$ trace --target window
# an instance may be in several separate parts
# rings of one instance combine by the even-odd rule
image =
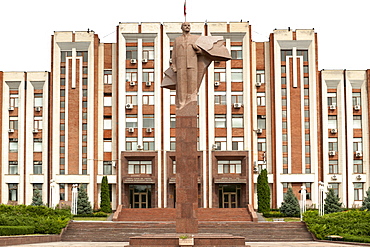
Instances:
[[[176,150],[176,138],[174,137],[170,137],[170,150]]]
[[[215,95],[214,98],[214,104],[217,105],[226,105],[226,92],[222,92],[222,95]]]
[[[143,128],[154,128],[154,115],[150,114],[144,114],[143,117]]]
[[[42,117],[34,117],[34,129],[37,130],[42,130],[43,123],[42,121]]]
[[[75,54],[79,57],[83,57],[83,62],[88,62],[88,52],[86,51],[77,51],[77,54]]]
[[[226,141],[226,137],[216,137],[215,140],[216,147],[215,150],[226,150],[227,143]]]
[[[231,46],[231,55],[232,59],[242,59],[242,46]]]
[[[34,142],[33,149],[34,147],[34,152],[42,152],[42,139],[40,138],[36,138],[32,139],[34,140],[33,144]]]
[[[126,82],[137,82],[137,69],[126,69]]]
[[[9,141],[9,152],[18,152],[18,139],[16,138],[10,138]]]
[[[152,174],[152,161],[128,161],[128,174]]]
[[[137,95],[126,95],[126,103],[134,105],[137,105]]]
[[[242,82],[243,80],[243,73],[242,69],[233,69],[232,67],[231,72],[231,82]]]
[[[260,151],[266,151],[266,138],[257,138],[257,150]]]
[[[241,161],[239,160],[218,160],[218,174],[226,174],[233,173],[240,174],[241,172]]]
[[[65,185],[64,183],[60,183],[59,186],[60,201],[61,200],[65,200]]]
[[[137,46],[127,46],[126,49],[126,59],[137,59]]]
[[[154,105],[154,95],[143,95],[143,100],[142,104],[145,105]]]
[[[265,92],[257,92],[257,106],[265,106],[266,104]]]
[[[286,61],[286,57],[288,56],[292,56],[292,50],[281,50],[281,61]]]
[[[232,104],[237,103],[243,103],[243,95],[232,95],[231,98],[231,102]]]
[[[172,95],[171,93],[170,98],[170,105],[175,105],[176,103],[176,95]]]
[[[87,154],[87,146],[82,146],[82,154]],[[87,143],[83,144],[86,145],[86,144]]]
[[[60,119],[63,120],[65,119],[65,112],[61,112],[60,115]]]
[[[154,138],[146,137],[144,137],[143,140],[143,150],[147,151],[150,150],[154,150],[155,146],[154,148],[155,145],[154,144]]]
[[[303,72],[305,73],[309,73],[309,69],[308,65],[304,65],[303,68]]]
[[[353,152],[360,151],[364,150],[362,148],[362,138],[353,138]]]
[[[65,89],[60,89],[60,97],[65,97]]]
[[[337,116],[335,115],[329,115],[328,118],[328,129],[337,129]]]
[[[152,60],[154,60],[154,47],[152,46],[143,46],[143,59]]]
[[[217,82],[226,82],[226,71],[225,69],[215,68],[214,71],[214,81]]]
[[[37,189],[42,197],[42,185],[44,184],[40,183],[34,183],[33,186],[33,194],[34,196]]]
[[[111,116],[105,116],[103,122],[103,129],[107,130],[112,129],[112,120]]]
[[[336,106],[337,102],[337,94],[334,92],[330,92],[332,93],[327,93],[327,100],[328,106],[332,106],[330,105]]]
[[[242,137],[232,137],[232,150],[243,150],[244,148],[244,138]]]
[[[236,114],[232,114],[232,128],[243,128],[243,115]]]
[[[354,200],[357,201],[362,201],[363,199],[363,183],[353,183],[354,185]]]
[[[110,138],[104,138],[103,145],[103,152],[112,152],[112,139]]]
[[[63,154],[65,153],[65,146],[60,146],[60,153]]]
[[[126,128],[137,128],[137,115],[135,114],[127,114],[126,117]]]
[[[154,81],[154,69],[143,69],[143,76],[142,80],[144,83],[149,82],[153,83]]]
[[[363,160],[361,160],[355,159],[357,160],[353,160],[353,172],[356,173],[362,174],[363,172]]]
[[[87,108],[88,106],[87,101],[82,101],[82,108]]]
[[[83,123],[82,126],[82,130],[87,130],[87,123]]]
[[[9,161],[9,169],[8,174],[18,174],[18,161]]]
[[[106,175],[112,175],[112,162],[110,161],[103,161],[103,174]]]
[[[303,57],[303,61],[306,62],[308,61],[308,50],[297,50],[296,52],[297,56],[301,56]]]
[[[257,115],[257,129],[266,129],[266,116],[264,115]]]
[[[286,85],[286,77],[281,77],[281,83],[282,85]]]
[[[61,62],[66,62],[66,57],[71,57],[72,56],[72,52],[70,51],[61,51]]]
[[[129,151],[136,151],[137,149],[137,137],[127,137],[126,140],[126,150]]]
[[[33,164],[33,174],[42,174],[42,161],[34,161]]]
[[[338,160],[329,160],[329,174],[336,174],[340,173],[338,171]]]
[[[352,95],[352,104],[353,106],[357,105],[361,105],[361,93],[359,92],[353,92]]]
[[[224,114],[216,114],[215,117],[215,128],[226,128],[226,115]]]
[[[329,151],[338,151],[338,143],[337,138],[328,138],[328,141]]]
[[[9,129],[14,129],[14,130],[18,129],[18,117],[9,117]]]
[[[281,67],[281,73],[284,74],[286,73],[286,67],[287,66],[283,65]]]
[[[18,107],[18,94],[10,94],[9,103],[9,107]]]
[[[42,107],[43,105],[43,94],[41,93],[35,93],[34,96],[34,106],[37,107]]]
[[[170,115],[170,128],[176,128],[176,115]]]
[[[88,90],[87,89],[83,89],[82,92],[82,96],[84,97],[88,97]]]
[[[18,184],[14,183],[10,183],[8,184],[9,196],[9,201],[18,201]]]
[[[112,70],[104,70],[104,84],[112,84]]]
[[[353,129],[361,129],[362,127],[361,115],[354,115],[353,118]]]
[[[256,75],[256,82],[259,83],[265,83],[265,71],[263,70],[257,70]]]

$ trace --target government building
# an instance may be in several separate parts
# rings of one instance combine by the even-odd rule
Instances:
[[[174,39],[181,34],[181,23],[118,23],[115,43],[101,43],[97,34],[92,31],[56,32],[51,36],[51,72],[0,72],[0,161],[0,204],[31,204],[34,189],[41,190],[44,203],[49,205],[68,204],[72,201],[72,185],[84,186],[94,209],[99,209],[102,176],[107,176],[111,193],[112,208],[174,208],[176,200],[176,122],[175,90],[161,88],[163,73],[171,64],[171,51]],[[191,23],[191,33],[199,35],[223,36],[232,57],[230,61],[217,61],[211,64],[203,80],[198,97],[198,196],[200,208],[246,208],[249,204],[257,208],[256,183],[260,170],[267,169],[271,192],[271,206],[278,209],[289,186],[299,199],[302,185],[307,189],[307,205],[317,208],[319,197],[319,184],[324,183],[324,191],[332,187],[346,208],[359,207],[370,184],[369,147],[369,102],[370,70],[319,70],[317,33],[312,29],[274,30],[267,42],[253,42],[252,27],[248,22]]]

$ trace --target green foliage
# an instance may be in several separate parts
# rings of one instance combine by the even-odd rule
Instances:
[[[85,189],[85,188],[81,187],[78,192],[77,209],[77,213],[78,215],[83,214],[92,214],[93,210],[92,209],[91,204],[89,201],[87,193]]]
[[[272,211],[268,212],[264,212],[263,215],[266,218],[273,218],[286,217],[286,215],[280,212]]]
[[[0,226],[0,236],[20,235],[33,234],[35,230],[35,227],[31,226]]]
[[[30,226],[34,227],[34,233],[43,234],[59,234],[63,228],[67,226],[68,223],[72,217],[70,211],[61,209],[55,209],[49,208],[45,206],[20,205],[16,206],[4,205],[0,205],[0,226]]]
[[[300,213],[300,208],[298,200],[294,194],[292,188],[289,187],[287,192],[285,196],[284,197],[284,202],[282,202],[282,204],[280,208],[280,212],[284,214],[289,217],[298,217]]]
[[[95,212],[97,213],[85,214],[75,215],[78,217],[107,217],[108,215],[107,213],[101,212]]]
[[[327,214],[338,212],[341,212],[342,210],[341,206],[342,204],[343,203],[339,202],[340,198],[336,195],[335,194],[333,189],[329,189],[327,193],[326,192],[326,197],[324,201],[324,213]]]
[[[258,208],[258,212],[263,212],[261,213],[269,212],[270,208],[270,188],[268,184],[267,171],[265,168],[264,170],[262,170],[257,179],[257,192]]]
[[[318,216],[318,211],[307,211],[304,215],[303,219],[306,223],[308,228],[317,238],[322,240],[327,239],[327,236],[332,235],[337,235],[342,236],[344,241],[370,242],[370,213],[366,211],[354,210],[348,211],[333,213],[322,216]]]
[[[367,196],[364,199],[362,203],[361,211],[362,210],[366,210],[370,211],[370,187],[369,187],[366,193]]]
[[[101,195],[100,210],[106,213],[111,213],[112,211],[110,201],[110,197],[108,180],[107,176],[103,176],[101,186]]]
[[[34,206],[40,206],[44,205],[42,200],[42,196],[41,192],[37,189],[35,189],[33,196],[31,205]]]

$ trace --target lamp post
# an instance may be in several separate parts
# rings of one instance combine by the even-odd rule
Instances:
[[[320,216],[324,215],[324,183],[320,181],[319,184],[319,204],[318,206],[319,210],[319,214]]]
[[[55,209],[56,203],[55,203],[57,199],[57,194],[56,185],[57,185],[54,179],[51,179],[50,182],[50,198],[51,196],[50,203],[51,201],[50,207],[54,209]]]
[[[303,215],[306,210],[306,186],[301,186],[301,203],[300,216],[300,220],[303,221]]]
[[[78,191],[78,186],[77,184],[73,184],[72,187],[72,203],[71,212],[73,215],[77,215],[77,207]]]

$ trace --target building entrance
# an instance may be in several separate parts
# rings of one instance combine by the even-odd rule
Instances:
[[[236,208],[240,207],[240,185],[219,185],[219,207],[222,208]]]
[[[151,186],[149,185],[130,185],[130,207],[135,208],[151,208]]]

